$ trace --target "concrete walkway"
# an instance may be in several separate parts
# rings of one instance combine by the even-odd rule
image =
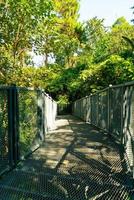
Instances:
[[[0,200],[62,200],[66,199],[71,200],[129,200],[134,199],[132,181],[129,177],[126,170],[126,165],[122,154],[119,147],[104,133],[99,131],[95,128],[71,116],[62,116],[57,118],[57,129],[47,135],[44,144],[27,159],[19,164],[18,168],[9,173],[0,181]]]

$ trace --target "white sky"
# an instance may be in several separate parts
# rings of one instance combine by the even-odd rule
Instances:
[[[134,7],[134,0],[80,0],[80,21],[85,21],[96,16],[101,19],[105,19],[104,23],[105,23],[106,26],[111,26],[117,18],[123,16],[130,22],[131,19],[133,18],[132,9],[130,9],[133,5]]]

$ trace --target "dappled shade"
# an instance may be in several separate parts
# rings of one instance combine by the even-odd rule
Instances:
[[[108,135],[89,125],[71,116],[60,116],[57,121],[57,129],[51,132],[46,137],[45,143],[27,159],[19,164],[19,166],[15,170],[4,177],[0,184],[0,199],[8,200],[10,199],[17,200],[19,199],[24,200],[28,199],[43,200],[41,199],[50,200],[61,200],[65,199],[72,200],[103,199],[120,200],[126,200],[132,197],[132,190],[131,179],[128,174],[120,146],[115,144],[108,136]]]

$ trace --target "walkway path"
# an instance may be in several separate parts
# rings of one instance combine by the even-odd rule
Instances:
[[[0,200],[76,200],[128,200],[133,199],[133,189],[131,184],[131,180],[127,175],[126,167],[118,146],[108,138],[106,134],[98,131],[97,129],[78,120],[71,116],[61,116],[63,117],[58,117],[56,130],[47,135],[46,139],[43,145],[37,150],[26,160],[20,163],[17,169],[16,169],[1,179],[0,184]]]

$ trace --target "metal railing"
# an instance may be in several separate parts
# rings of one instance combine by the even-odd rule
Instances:
[[[125,151],[127,156],[128,164],[128,168],[133,174],[133,179],[134,177],[134,82],[131,82],[115,86],[111,86],[101,91],[91,95],[78,100],[73,104],[73,114],[78,117],[89,123],[90,123],[107,132],[114,137],[114,138],[119,144],[123,145]]]
[[[20,160],[39,147],[44,139],[46,133],[51,129],[55,128],[55,120],[57,112],[57,105],[55,101],[48,95],[42,90],[37,90],[12,86],[13,87],[6,87],[2,86],[0,89],[0,174],[10,169],[15,166],[18,162]]]

